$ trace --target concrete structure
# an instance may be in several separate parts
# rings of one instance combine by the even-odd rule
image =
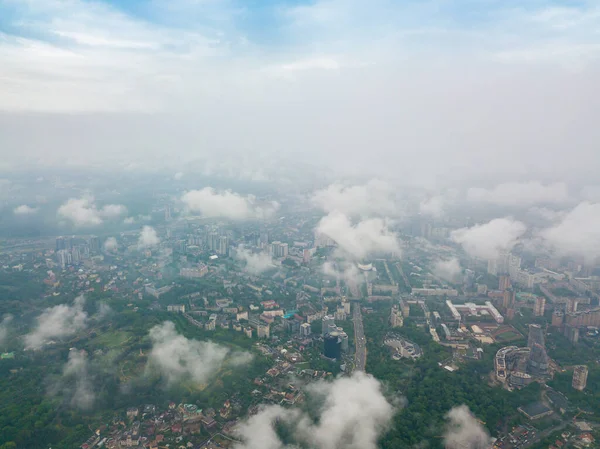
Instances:
[[[336,327],[334,318],[328,315],[327,315],[323,317],[322,322],[322,336],[324,336],[329,333],[330,333],[331,330],[335,330]]]
[[[458,296],[458,291],[455,289],[433,288],[412,288],[410,293],[414,295],[429,296],[447,296],[454,297]]]
[[[208,268],[206,264],[200,263],[198,266],[190,268],[180,268],[180,276],[190,279],[198,278],[202,278],[204,276],[208,273]]]
[[[588,371],[588,367],[584,365],[579,365],[574,368],[572,384],[572,387],[577,390],[582,391],[586,388],[587,383]]]
[[[390,319],[390,323],[391,327],[395,328],[396,327],[402,327],[403,325],[403,318],[399,308],[398,305],[393,305],[391,311]]]
[[[158,299],[161,295],[166,293],[171,290],[172,286],[165,286],[158,288],[155,287],[151,284],[146,284],[145,287],[145,291],[147,294],[152,296]]]
[[[300,326],[300,335],[304,337],[308,337],[311,333],[311,327],[309,323],[302,323]]]
[[[600,308],[597,308],[585,311],[580,311],[566,314],[564,322],[569,325],[575,327],[584,327],[588,326],[595,327],[600,327]]]
[[[507,290],[511,287],[510,278],[508,275],[500,275],[499,278],[499,290],[503,291]]]
[[[340,359],[341,355],[341,339],[339,333],[335,330],[334,332],[326,334],[324,338],[324,353],[325,357],[332,359]]]
[[[555,310],[552,315],[552,319],[551,324],[554,327],[559,327],[563,325],[564,319],[564,313],[559,310]]]
[[[460,322],[461,318],[461,312],[467,315],[476,316],[483,314],[490,314],[498,324],[502,324],[504,322],[504,318],[490,301],[486,301],[484,305],[477,305],[473,303],[458,304],[454,304],[448,299],[446,303],[454,319]]]
[[[279,241],[276,241],[271,243],[269,247],[269,251],[272,256],[276,258],[284,258],[288,256],[289,249],[287,243],[283,243]]]
[[[185,313],[185,305],[168,305],[167,307],[167,311],[172,312],[181,313]]]
[[[545,311],[545,297],[541,296],[538,296],[535,301],[534,312],[535,317],[543,316]]]
[[[259,324],[257,327],[257,337],[260,338],[269,338],[270,336],[270,328],[268,324]]]

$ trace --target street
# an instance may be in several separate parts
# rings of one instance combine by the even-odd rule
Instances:
[[[355,369],[361,371],[365,371],[367,350],[366,349],[366,342],[365,338],[360,305],[359,303],[355,303],[353,313],[354,330],[355,334],[355,345],[356,349],[355,356]]]

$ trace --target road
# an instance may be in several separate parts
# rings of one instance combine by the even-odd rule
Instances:
[[[355,355],[355,369],[359,371],[365,371],[367,351],[366,346],[366,340],[364,335],[364,331],[361,310],[359,302],[354,304],[353,316],[355,340],[355,346],[356,350]]]

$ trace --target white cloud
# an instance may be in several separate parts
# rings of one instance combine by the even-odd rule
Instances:
[[[501,206],[505,206],[526,207],[538,204],[548,204],[563,203],[569,200],[567,185],[564,183],[557,183],[545,185],[539,182],[532,181],[524,183],[513,182],[501,184],[490,190],[482,188],[472,188],[467,191],[467,200],[474,202],[490,203]]]
[[[325,275],[334,277],[339,280],[344,280],[345,282],[357,284],[365,280],[355,263],[352,262],[342,261],[336,263],[327,261],[322,265],[322,271]]]
[[[86,352],[73,349],[69,351],[69,359],[63,370],[63,378],[76,382],[74,390],[65,388],[65,390],[72,394],[71,405],[84,410],[90,409],[94,404],[96,397],[91,379],[88,370],[88,361]]]
[[[446,415],[447,424],[444,436],[444,444],[447,449],[488,449],[491,444],[491,438],[487,432],[465,404],[452,408]]]
[[[108,237],[105,241],[103,245],[104,250],[108,252],[113,252],[117,250],[118,248],[118,243],[115,237]]]
[[[13,316],[10,314],[6,314],[8,315],[4,315],[2,320],[0,323],[0,345],[4,344],[7,338],[9,331],[9,326],[13,319]]]
[[[31,207],[25,204],[17,207],[13,211],[15,215],[23,215],[23,216],[35,214],[38,210],[38,208]]]
[[[522,222],[509,218],[498,218],[484,224],[479,224],[469,228],[463,228],[456,230],[451,233],[451,238],[454,242],[459,243],[470,256],[485,259],[492,259],[497,257],[501,251],[506,251],[511,249],[517,243],[519,238],[526,232],[526,226]]]
[[[98,305],[98,311],[96,317],[97,320],[102,320],[113,313],[112,309],[108,304],[104,302],[100,302]]]
[[[184,177],[184,173],[182,172],[176,172],[174,176],[173,177],[174,180],[180,180]]]
[[[143,226],[140,235],[138,239],[138,249],[144,249],[149,248],[157,246],[160,242],[160,238],[158,236],[156,231],[153,227],[149,226]]]
[[[350,449],[377,449],[377,439],[389,428],[395,409],[382,394],[381,385],[374,377],[360,372],[356,372],[350,377],[341,377],[331,382],[318,382],[308,386],[307,391],[311,395],[321,399],[322,403],[315,420],[298,409],[286,409],[279,406],[267,406],[258,413],[239,425],[238,430],[243,442],[234,445],[234,449],[276,449],[291,448],[305,445],[317,449],[336,449],[342,447]],[[292,442],[287,446],[280,440],[274,428],[276,422],[281,422],[291,429]]]
[[[422,200],[419,205],[419,210],[421,214],[431,216],[435,218],[439,218],[443,216],[446,202],[442,195],[436,195],[426,199]]]
[[[237,248],[236,259],[245,262],[245,271],[250,273],[256,275],[275,267],[272,257],[267,252],[261,252],[255,253],[241,246]]]
[[[53,340],[71,336],[81,330],[86,328],[88,317],[87,313],[83,309],[85,298],[79,295],[75,300],[72,306],[63,304],[48,308],[37,318],[37,325],[35,330],[25,336],[25,343],[26,349],[39,350],[46,344]]]
[[[600,215],[600,203],[582,202],[569,212],[553,226],[541,231],[539,235],[545,242],[549,246],[560,254],[565,255],[580,255],[585,257],[589,261],[594,261],[600,254]]]
[[[460,281],[460,276],[462,272],[462,268],[458,259],[454,257],[450,259],[444,260],[439,260],[434,263],[432,270],[433,274],[438,277],[448,282],[452,283],[456,283]]]
[[[212,342],[199,341],[187,338],[177,333],[175,326],[172,322],[167,321],[152,328],[149,334],[152,344],[152,349],[149,356],[149,366],[155,369],[171,384],[190,379],[197,383],[206,383],[226,362],[230,357],[230,363],[236,365],[248,363],[251,359],[251,354],[242,352],[232,353],[229,348]]]
[[[333,212],[340,212],[349,216],[395,216],[399,211],[393,193],[393,189],[388,183],[374,179],[363,185],[348,186],[338,183],[331,184],[325,189],[315,192],[311,200],[313,204],[328,213]]]
[[[182,198],[183,202],[189,210],[194,213],[198,213],[204,217],[211,218],[226,218],[234,220],[261,219],[267,219],[273,216],[279,206],[276,202],[259,202],[256,197],[252,195],[244,196],[229,190],[219,192],[209,186],[200,190],[193,190],[185,193]]]
[[[84,197],[80,198],[70,198],[67,202],[60,206],[57,213],[61,217],[69,221],[74,225],[80,227],[101,225],[105,219],[114,219],[128,212],[125,206],[116,204],[109,204],[104,206],[100,209],[97,208],[93,197]]]
[[[363,220],[354,225],[346,215],[338,212],[333,212],[321,219],[316,228],[316,232],[332,239],[337,243],[339,249],[347,255],[356,259],[360,259],[376,253],[400,253],[400,246],[395,234],[389,230],[387,221],[379,218],[375,218]]]

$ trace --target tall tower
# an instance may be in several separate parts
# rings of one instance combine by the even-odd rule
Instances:
[[[582,391],[586,388],[587,383],[588,371],[588,367],[584,365],[579,365],[574,368],[572,384],[572,387],[577,390]]]
[[[529,324],[528,345],[529,349],[533,349],[534,345],[539,345],[544,348],[545,347],[544,330],[540,325],[534,324]]]

